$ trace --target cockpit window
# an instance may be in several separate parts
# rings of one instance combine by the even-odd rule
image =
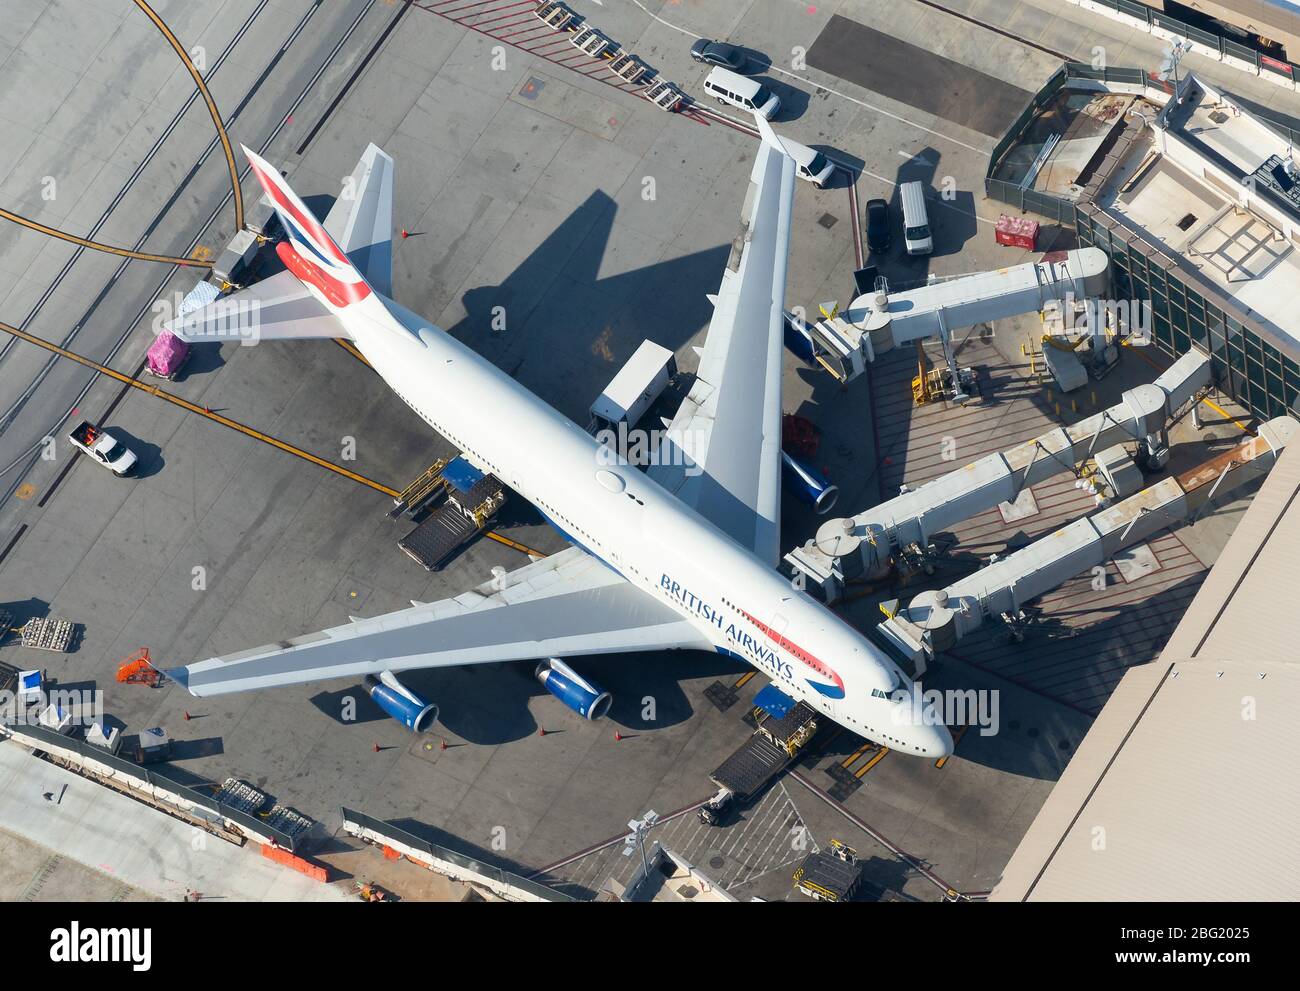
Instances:
[[[909,696],[907,682],[899,673],[893,672],[893,685],[888,690],[872,689],[871,696],[895,702],[902,702],[907,700]]]

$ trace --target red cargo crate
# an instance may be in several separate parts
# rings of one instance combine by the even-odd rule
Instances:
[[[1039,231],[1039,223],[1024,217],[1014,217],[1004,214],[999,217],[995,230],[996,243],[1003,245],[1019,247],[1031,251],[1036,249],[1036,243]]]

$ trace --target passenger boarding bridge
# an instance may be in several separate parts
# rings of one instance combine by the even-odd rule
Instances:
[[[1212,500],[1267,474],[1300,427],[1291,417],[1280,417],[1263,424],[1256,436],[1182,474],[1163,479],[1127,499],[1059,529],[943,589],[920,592],[905,608],[896,609],[877,629],[914,664],[918,674],[937,652],[948,649],[991,617],[1002,617],[1018,639],[1025,617],[1022,608],[1029,601],[1102,564],[1116,554],[1183,520],[1194,522]]]
[[[904,552],[925,558],[933,536],[1002,503],[1014,503],[1023,489],[1070,470],[1090,458],[1106,466],[1106,480],[1112,495],[1127,495],[1132,488],[1123,480],[1140,476],[1122,469],[1132,461],[1120,445],[1136,442],[1144,463],[1151,468],[1162,467],[1168,457],[1167,425],[1188,404],[1196,401],[1212,382],[1209,359],[1195,352],[1184,355],[1152,383],[1126,391],[1118,404],[1068,427],[1058,427],[1005,451],[982,458],[852,517],[831,520],[821,525],[815,538],[786,555],[785,561],[829,602],[838,600],[846,581],[883,574]]]
[[[844,312],[831,315],[807,327],[806,336],[817,361],[843,383],[861,375],[870,360],[896,346],[935,337],[943,344],[945,359],[954,384],[960,381],[951,339],[953,333],[963,328],[1047,309],[1050,304],[1105,295],[1109,290],[1109,258],[1101,249],[1090,247],[1066,252],[1063,260],[1033,262],[934,283],[898,293],[874,292],[858,296]]]

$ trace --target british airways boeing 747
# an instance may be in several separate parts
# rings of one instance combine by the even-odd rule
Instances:
[[[610,700],[565,661],[577,656],[671,649],[715,651],[750,663],[784,691],[858,734],[892,749],[934,758],[951,753],[952,737],[932,709],[913,705],[917,686],[866,638],[778,572],[781,469],[783,306],[796,166],[765,120],[757,119],[762,136],[745,201],[742,231],[721,282],[695,382],[667,430],[657,463],[646,473],[631,465],[474,351],[391,299],[392,159],[372,144],[322,225],[270,163],[243,149],[288,235],[276,248],[287,270],[176,320],[170,329],[191,342],[241,335],[230,319],[231,310],[256,313],[259,338],[347,338],[415,413],[472,460],[534,505],[574,546],[457,596],[230,655],[203,660],[167,673],[199,697],[321,680],[364,676],[378,702],[413,729],[426,730],[438,713],[395,677],[406,670],[546,658],[540,674],[548,688],[589,719],[605,714]],[[496,410],[491,418],[475,413],[486,401]]]

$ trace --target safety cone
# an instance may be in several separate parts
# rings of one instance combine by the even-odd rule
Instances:
[[[440,743],[440,750],[444,751],[449,747],[444,739]]]
[[[187,709],[184,713],[184,717],[185,721],[191,721],[191,715]]]
[[[378,743],[374,743],[373,746],[373,752],[378,753],[380,750]]]
[[[409,236],[409,232],[405,229],[401,229],[400,235],[403,239],[407,239]]]
[[[543,727],[539,727],[538,732],[538,736],[543,737],[546,735],[546,731]]]
[[[622,733],[617,731],[613,734],[616,741],[621,741],[623,738]]]

